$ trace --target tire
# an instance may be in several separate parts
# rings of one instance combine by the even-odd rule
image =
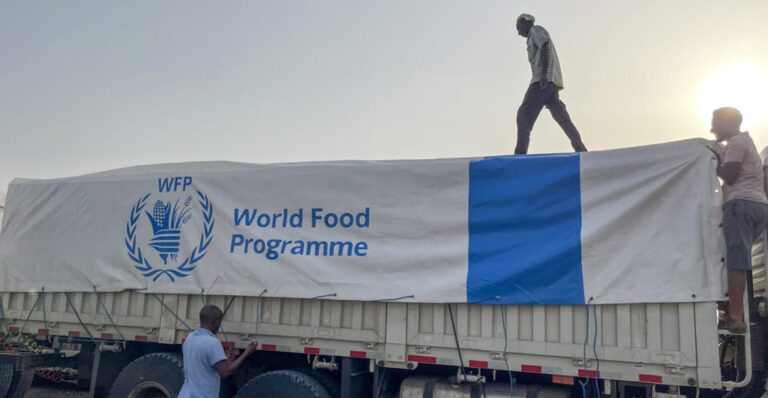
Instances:
[[[183,360],[180,355],[171,353],[153,353],[138,358],[127,365],[120,373],[116,379],[109,393],[109,398],[152,398],[157,397],[174,398],[178,396],[184,382]]]
[[[330,398],[330,396],[318,381],[311,377],[301,372],[286,370],[266,373],[254,378],[244,385],[238,392],[235,398]]]
[[[312,367],[306,367],[302,368],[298,368],[293,370],[303,373],[313,378],[324,388],[331,398],[340,398],[341,394],[341,388],[339,383],[329,371],[310,368]]]
[[[34,370],[29,369],[21,371],[13,371],[13,379],[6,394],[4,398],[23,398],[24,396],[30,388],[34,377]]]
[[[0,398],[4,397],[9,390],[11,386],[13,380],[14,372],[14,366],[10,364],[4,364],[0,366]]]

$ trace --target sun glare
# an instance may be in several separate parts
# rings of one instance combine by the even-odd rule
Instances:
[[[699,92],[699,112],[708,122],[711,118],[712,111],[723,106],[730,106],[735,107],[741,111],[744,117],[744,121],[742,125],[743,130],[754,128],[768,122],[768,70],[755,65],[742,64],[728,66],[713,73],[702,85]]]

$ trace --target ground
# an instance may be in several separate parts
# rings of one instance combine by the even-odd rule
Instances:
[[[88,398],[88,391],[78,391],[68,386],[62,385],[61,387],[51,386],[36,386],[29,390],[29,391],[25,396],[25,398]]]

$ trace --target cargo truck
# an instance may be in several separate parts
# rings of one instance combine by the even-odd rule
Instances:
[[[712,298],[689,297],[675,301],[639,299],[570,304],[496,300],[452,302],[435,299],[427,302],[399,294],[396,285],[390,298],[370,299],[335,293],[306,297],[293,293],[282,295],[280,289],[257,278],[241,282],[254,285],[248,295],[235,286],[230,293],[203,285],[199,292],[179,291],[169,276],[163,287],[110,288],[80,285],[70,277],[87,265],[69,264],[54,255],[68,256],[56,240],[34,239],[40,252],[53,253],[51,265],[25,262],[36,253],[14,251],[31,239],[36,228],[46,231],[63,223],[77,223],[97,206],[82,206],[98,193],[83,193],[82,187],[70,187],[83,180],[15,181],[9,190],[0,253],[5,254],[0,311],[4,336],[0,356],[0,397],[22,397],[35,379],[77,384],[95,397],[176,397],[184,381],[181,347],[189,333],[199,326],[198,313],[205,304],[215,304],[226,312],[218,337],[233,356],[254,340],[260,348],[234,375],[222,382],[221,397],[363,398],[396,397],[660,397],[768,397],[765,392],[766,290],[766,237],[755,243],[749,289],[745,297],[749,330],[742,336],[718,329],[718,303]],[[126,215],[117,228],[127,236],[113,265],[134,272],[137,265],[131,263],[131,220],[138,220],[139,213]],[[89,176],[89,184],[126,185],[127,176],[148,175],[145,168]],[[700,141],[669,146],[672,154],[693,146],[694,158],[709,157]],[[77,217],[59,202],[62,198],[80,203]],[[83,240],[78,255],[98,250],[92,241]],[[211,176],[215,181],[240,166],[228,165]],[[36,212],[56,215],[49,225],[35,219]],[[165,166],[160,174],[189,170],[191,166]],[[371,274],[374,283],[388,284],[385,274]],[[375,206],[370,211],[371,223],[381,222]],[[656,286],[633,286],[635,296]],[[654,260],[654,247],[645,247],[643,256]],[[205,221],[206,203],[201,194],[198,201]],[[626,153],[606,153],[607,158],[624,158]],[[588,180],[582,158],[580,181]],[[414,286],[429,285],[430,280],[415,280]],[[201,184],[199,190],[214,190],[210,184]],[[680,278],[672,269],[665,279]],[[230,267],[225,261],[208,267]],[[623,212],[632,212],[639,205],[632,205]],[[689,253],[698,262],[701,253]],[[52,213],[45,213],[44,206],[52,206]],[[253,257],[244,262],[265,261]],[[52,190],[41,193],[35,186]],[[666,279],[669,287],[679,282]],[[696,210],[704,218],[713,216]],[[712,238],[702,233],[699,240]],[[638,149],[644,157],[648,150]]]

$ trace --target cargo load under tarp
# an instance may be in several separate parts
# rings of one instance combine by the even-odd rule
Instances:
[[[723,244],[719,227],[721,198],[712,156],[705,140],[691,140],[643,147],[577,154],[427,160],[326,162],[264,165],[220,162],[206,162],[143,166],[55,180],[15,180],[9,187],[0,243],[0,287],[4,291],[118,291],[133,289],[167,293],[194,293],[305,298],[525,304],[559,304],[711,301],[724,299]]]

